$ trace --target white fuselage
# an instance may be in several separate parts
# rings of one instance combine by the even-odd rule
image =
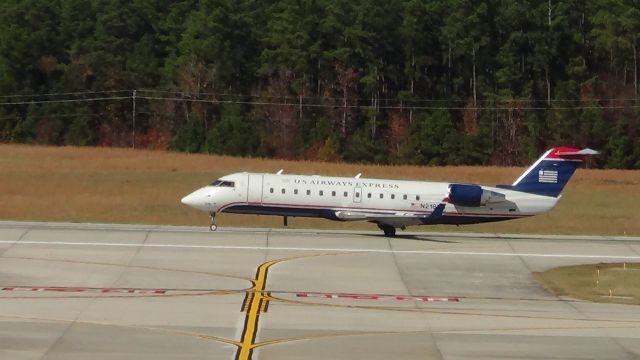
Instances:
[[[493,191],[504,194],[505,201],[491,202],[477,206],[461,206],[448,203],[437,222],[423,220],[447,197],[451,183],[378,179],[277,174],[249,173],[244,172],[225,176],[219,179],[234,186],[206,186],[197,190],[183,199],[184,203],[196,208],[213,213],[222,212],[291,216],[322,217],[335,220],[362,220],[388,224],[398,227],[428,223],[463,224],[504,220],[540,214],[548,211],[554,207],[558,198],[527,193],[500,188],[482,186],[483,190]]]

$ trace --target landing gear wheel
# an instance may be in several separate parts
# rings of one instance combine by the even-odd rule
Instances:
[[[388,237],[395,237],[396,235],[396,228],[392,226],[386,225],[382,225],[378,224],[378,227],[383,231],[385,236]]]
[[[210,213],[210,217],[211,223],[209,229],[210,227],[210,231],[216,231],[217,229],[217,225],[215,223],[215,213],[211,212],[213,213]]]

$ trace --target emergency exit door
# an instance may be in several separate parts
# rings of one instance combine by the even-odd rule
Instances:
[[[361,203],[362,197],[362,188],[358,187],[356,187],[355,189],[354,187],[353,202],[356,203]]]

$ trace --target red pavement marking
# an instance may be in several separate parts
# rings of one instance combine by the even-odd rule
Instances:
[[[124,288],[94,288],[72,287],[37,287],[16,286],[12,287],[0,287],[0,291],[10,292],[11,291],[34,292],[54,292],[77,293],[87,292],[92,293],[111,293],[134,294],[164,294],[168,291],[164,289],[146,289]]]
[[[354,294],[332,293],[320,293],[300,292],[295,295],[300,298],[314,298],[337,299],[364,300],[382,300],[405,301],[441,302],[458,302],[460,298],[452,297],[424,296],[391,295],[367,294]]]

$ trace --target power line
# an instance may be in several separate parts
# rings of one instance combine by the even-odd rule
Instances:
[[[288,98],[292,99],[323,100],[344,100],[340,97],[283,95],[266,95],[208,92],[169,91],[165,90],[143,89],[134,89],[130,90],[115,90],[93,91],[27,94],[0,95],[0,98],[29,98],[48,97],[71,96],[85,96],[99,94],[133,94],[134,90],[140,94],[149,93],[172,94],[181,96],[181,100],[186,101],[190,98],[195,97],[207,96],[228,97],[262,99],[279,99]],[[469,99],[429,99],[419,98],[411,99],[389,98],[377,98],[376,100],[380,102],[387,102],[392,101],[406,103],[416,103],[420,102],[433,103],[468,103]],[[577,99],[552,99],[550,103],[571,103],[594,102],[634,102],[639,100],[635,98],[594,98],[585,100]],[[548,99],[505,99],[501,100],[485,99],[478,99],[475,103],[547,103]],[[10,102],[0,103],[0,105],[30,103],[31,101],[23,100]],[[367,102],[371,99],[355,98],[354,100],[358,102]],[[150,96],[150,98],[161,97],[159,96]],[[42,101],[46,100],[33,100],[33,102]],[[88,100],[95,98],[81,98]],[[123,96],[113,98],[123,98]],[[535,107],[538,108],[547,108],[545,107]]]
[[[74,118],[87,117],[96,118],[113,116],[113,113],[107,113],[103,112],[101,113],[78,113],[74,114],[70,113],[65,114],[51,113],[47,113],[45,116],[49,118]],[[147,115],[151,116],[158,114],[154,112],[144,111],[136,111],[136,115]],[[4,116],[0,118],[0,120],[8,120],[15,119],[17,116]]]
[[[640,105],[614,105],[560,106],[525,106],[511,105],[515,102],[503,102],[502,105],[484,106],[446,106],[432,105],[428,106],[405,104],[407,105],[380,105],[376,106],[364,104],[337,104],[294,102],[246,100],[200,99],[201,98],[156,96],[133,95],[133,90],[130,96],[118,96],[83,98],[60,99],[44,100],[28,100],[1,102],[0,105],[20,105],[66,103],[92,102],[122,100],[130,100],[141,99],[155,101],[168,101],[200,103],[219,104],[234,104],[260,106],[290,106],[308,108],[358,109],[406,110],[575,110],[606,109],[610,110],[631,109],[635,109],[640,108]],[[275,99],[284,97],[264,97],[266,99]],[[355,99],[351,101],[359,102],[362,99]],[[403,103],[396,99],[394,99],[399,103]],[[624,101],[621,99],[614,101]],[[257,97],[259,100],[263,97]],[[119,93],[124,91],[116,91]],[[315,98],[322,100],[323,98]],[[296,98],[291,97],[292,100]]]
[[[640,105],[622,106],[587,106],[565,107],[526,107],[504,106],[500,107],[496,106],[488,107],[484,106],[474,107],[434,106],[401,106],[397,105],[391,106],[351,105],[341,105],[298,103],[293,103],[258,101],[215,100],[205,99],[192,99],[161,97],[137,96],[138,99],[171,101],[194,102],[218,104],[237,104],[250,105],[273,106],[284,106],[316,108],[330,108],[341,109],[345,108],[352,109],[356,108],[373,109],[400,110],[468,110],[516,110],[563,110],[586,109],[617,109],[640,108]]]
[[[104,97],[96,98],[74,99],[70,99],[48,100],[36,100],[24,101],[4,102],[0,103],[0,105],[21,105],[38,104],[59,103],[82,102],[94,102],[99,101],[120,100],[131,99],[131,96],[121,96],[117,97]]]
[[[48,118],[71,118],[90,117],[94,118],[105,117],[113,115],[108,113],[89,113],[67,114],[60,114],[53,113],[44,115]],[[8,120],[15,119],[15,116],[5,116],[0,118],[0,120]],[[139,112],[141,114],[151,115],[151,113]]]
[[[106,90],[104,91],[93,91],[71,92],[52,93],[34,94],[20,94],[4,95],[0,95],[0,98],[6,98],[29,97],[55,96],[83,95],[98,94],[128,93],[132,93],[132,90]]]
[[[159,93],[172,94],[186,96],[218,96],[223,97],[225,96],[234,97],[274,99],[281,98],[301,99],[338,100],[342,100],[342,97],[311,96],[285,95],[262,95],[207,92],[200,92],[196,93],[181,91],[151,90],[141,89],[137,93]],[[376,100],[380,102],[396,101],[397,102],[423,102],[446,103],[459,102],[464,104],[470,101],[467,99],[427,99],[419,98],[411,99],[389,98],[377,98]],[[627,102],[638,101],[637,98],[596,98],[584,100],[580,99],[552,99],[551,102],[572,102],[579,103],[587,101],[602,102],[618,101]],[[478,99],[476,103],[547,103],[548,99],[508,99],[502,100],[482,99]],[[370,101],[370,99],[356,98],[357,101]]]

